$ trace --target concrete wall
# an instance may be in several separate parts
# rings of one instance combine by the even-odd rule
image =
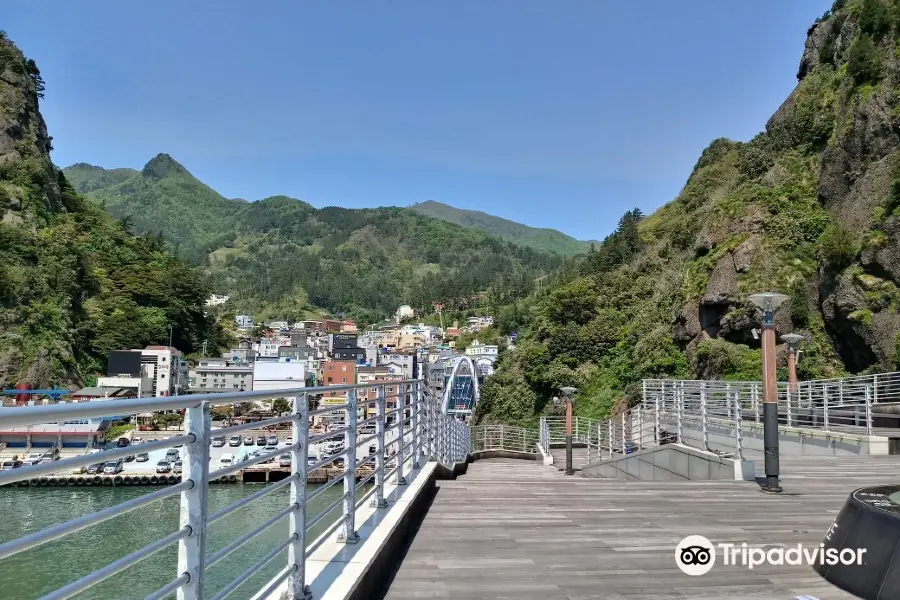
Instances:
[[[751,461],[731,459],[679,444],[669,444],[658,447],[644,449],[634,453],[594,462],[582,468],[581,472],[584,477],[599,477],[646,481],[695,481],[718,480],[742,480],[751,481],[755,479],[755,466]]]

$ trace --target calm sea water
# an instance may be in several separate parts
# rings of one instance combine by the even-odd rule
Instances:
[[[69,583],[176,530],[178,526],[179,502],[178,495],[115,518],[55,541],[0,561],[0,597],[4,600],[33,600]],[[80,487],[76,488],[0,488],[0,543],[10,540],[158,489],[154,487]],[[141,600],[176,577],[177,543],[168,548],[75,597],[79,600]],[[206,594],[209,598],[288,537],[288,526],[286,517],[208,570],[205,586]],[[207,555],[211,554],[287,507],[289,490],[286,486],[218,521],[211,526],[207,540]],[[260,489],[261,484],[212,485],[209,491],[210,513],[214,512]],[[286,550],[232,594],[231,598],[246,598],[258,590],[287,563]],[[309,506],[308,515],[312,517],[340,495],[343,486],[337,483]],[[338,517],[340,508],[310,533],[309,541]]]

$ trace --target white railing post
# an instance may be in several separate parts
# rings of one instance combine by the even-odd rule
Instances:
[[[739,460],[743,460],[743,447],[742,424],[743,417],[742,416],[742,407],[740,401],[740,390],[735,393],[735,430],[736,452],[736,456]]]
[[[790,383],[786,389],[786,397],[787,401],[786,412],[786,425],[791,428],[792,425],[792,412],[791,407],[792,397],[790,387]]]
[[[751,388],[752,400],[753,407],[755,416],[755,422],[760,424],[760,412],[758,390],[758,384],[754,383]]]
[[[396,455],[397,459],[397,474],[396,483],[399,487],[407,484],[404,472],[405,452],[406,422],[407,388],[407,384],[400,384],[397,402],[397,434],[398,446]]]
[[[706,385],[706,381],[700,381],[700,388],[701,412],[701,425],[702,441],[704,450],[709,451],[708,411],[708,399]]]
[[[294,541],[288,546],[288,564],[294,568],[288,582],[288,600],[304,600],[311,597],[310,589],[305,582],[307,501],[308,449],[309,422],[308,409],[308,397],[304,395],[293,398],[294,421],[292,423],[292,439],[299,447],[291,452],[293,474],[297,477],[291,484],[289,502],[299,508],[289,515],[289,532]]]
[[[608,421],[608,437],[609,435],[608,444],[608,450],[611,458],[613,454],[613,421],[611,416]]]
[[[654,437],[654,441],[656,446],[660,446],[660,405],[660,399],[658,394],[655,398],[655,412]]]
[[[419,413],[422,396],[422,388],[423,382],[420,378],[414,385],[414,403],[412,411],[412,443],[412,469],[418,469],[420,466],[420,436]]]
[[[840,378],[838,382],[839,388],[839,401],[838,406],[843,406],[844,404],[844,379]]]
[[[643,404],[638,407],[638,424],[639,432],[638,449],[643,449],[644,425],[644,418],[643,420],[644,409]]]
[[[622,445],[622,451],[623,455],[626,454],[626,412],[628,411],[623,411],[621,414]]]
[[[872,412],[871,391],[868,385],[865,389],[865,407],[866,435],[872,435],[873,431]]]
[[[383,508],[387,506],[387,501],[384,495],[384,475],[386,470],[385,451],[386,453],[385,439],[386,417],[386,397],[385,386],[381,385],[376,390],[376,419],[375,423],[376,431],[376,448],[377,454],[375,460],[375,485],[376,489],[370,506],[377,508]]]
[[[191,533],[188,537],[181,539],[178,544],[178,577],[187,572],[189,581],[178,589],[177,600],[202,600],[204,596],[206,541],[206,524],[208,513],[208,504],[211,414],[210,405],[206,402],[201,402],[198,406],[185,409],[184,434],[192,434],[195,438],[193,442],[184,445],[186,457],[183,461],[183,481],[193,481],[191,489],[181,492],[180,527],[190,527]]]
[[[679,392],[679,388],[675,387],[676,401],[676,409],[677,431],[677,441],[679,444],[683,443],[683,398]]]
[[[357,431],[358,416],[357,409],[357,394],[355,388],[347,391],[347,400],[348,404],[346,421],[347,429],[345,436],[345,447],[348,452],[344,462],[345,468],[343,486],[344,491],[343,514],[344,523],[343,530],[338,536],[338,540],[348,544],[354,544],[360,540],[355,525],[356,495]]]
[[[726,389],[725,396],[726,394],[726,399],[727,419],[730,421],[732,417],[731,383],[726,383]]]
[[[873,377],[872,401],[873,405],[878,403],[878,376],[876,373]]]
[[[828,402],[828,385],[823,383],[823,429],[827,432],[829,425]]]

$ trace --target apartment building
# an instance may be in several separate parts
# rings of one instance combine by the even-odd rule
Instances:
[[[238,360],[230,360],[222,356],[221,358],[207,358],[201,359],[198,365],[190,370],[189,377],[189,391],[193,393],[228,392],[253,390],[254,363]]]

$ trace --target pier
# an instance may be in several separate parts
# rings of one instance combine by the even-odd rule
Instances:
[[[674,560],[676,547],[688,535],[704,535],[712,543],[761,548],[817,547],[834,523],[849,494],[860,487],[894,484],[900,463],[893,440],[900,436],[889,421],[873,426],[900,394],[896,373],[843,380],[818,400],[785,395],[778,409],[784,494],[763,494],[761,454],[754,438],[757,410],[754,383],[645,381],[642,402],[605,420],[577,419],[573,433],[575,473],[566,475],[560,445],[560,420],[546,416],[535,429],[501,425],[470,426],[447,412],[446,399],[430,397],[419,380],[406,381],[393,411],[387,410],[382,387],[377,415],[366,419],[356,411],[355,386],[347,386],[347,424],[340,433],[348,443],[343,451],[308,465],[306,448],[336,433],[311,433],[305,396],[317,388],[274,391],[272,395],[297,398],[294,414],[269,420],[292,423],[292,444],[223,468],[210,467],[208,406],[261,396],[258,392],[130,401],[188,408],[184,435],[147,442],[145,448],[158,450],[183,443],[185,473],[158,482],[159,490],[0,545],[0,559],[166,497],[180,494],[182,523],[174,533],[160,532],[161,541],[114,563],[124,568],[165,545],[178,544],[179,563],[170,582],[149,598],[159,599],[174,591],[180,600],[224,599],[262,566],[287,552],[287,563],[252,596],[253,600],[455,598],[571,599],[600,598],[617,600],[815,597],[843,600],[852,599],[806,565],[740,565],[719,563],[702,578],[683,574]],[[289,504],[279,513],[210,554],[196,544],[222,516],[253,506],[254,500],[289,486]],[[272,526],[283,541],[223,589],[204,592],[205,569]],[[66,417],[84,411],[122,410],[113,402],[12,409],[0,412],[0,423]],[[251,480],[268,484],[211,515],[203,497],[190,495],[201,486]],[[96,461],[95,455],[0,472],[0,484],[51,485],[53,467],[75,467]],[[110,568],[83,577],[49,598],[66,598],[119,571]],[[266,460],[290,451],[292,467],[266,466]],[[385,456],[388,430],[395,429],[397,456]],[[360,436],[357,427],[375,422],[375,434]],[[111,458],[134,451],[127,448],[104,451]],[[370,456],[356,453],[372,444],[379,450]],[[306,509],[316,501],[321,509],[315,515]],[[338,458],[347,461],[346,469],[333,466]]]

